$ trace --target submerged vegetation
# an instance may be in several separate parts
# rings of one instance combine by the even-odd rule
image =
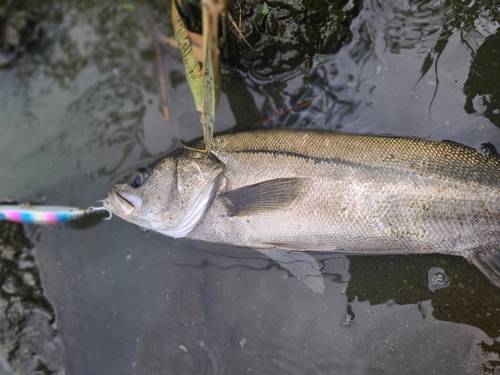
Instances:
[[[291,71],[303,64],[309,65],[318,54],[330,54],[335,52],[345,43],[351,40],[352,34],[349,28],[351,20],[359,11],[359,1],[338,0],[334,1],[316,1],[310,0],[302,1],[280,0],[253,0],[249,1],[229,1],[229,12],[237,27],[230,25],[222,25],[222,34],[226,40],[222,50],[224,59],[234,66],[251,70],[256,76],[268,77]],[[200,32],[200,1],[183,0],[182,5],[182,11],[185,17],[188,28]]]
[[[210,151],[214,129],[215,109],[220,90],[220,82],[221,48],[226,59],[236,61],[236,65],[251,66],[254,73],[263,77],[292,71],[304,63],[310,65],[316,55],[336,52],[343,42],[349,41],[351,36],[349,28],[350,21],[358,9],[358,2],[338,1],[332,2],[320,1],[290,1],[244,2],[227,2],[223,0],[205,0],[200,2],[190,1],[180,2],[182,6],[178,10],[176,1],[172,1],[172,19],[177,43],[182,53],[186,74],[198,111],[202,113],[201,120],[205,143],[204,153]],[[196,60],[196,55],[188,39],[187,25],[194,31],[201,32],[202,46],[197,58],[203,63],[201,69]],[[223,32],[219,41],[219,26]],[[229,20],[232,32],[228,34]],[[182,20],[179,11],[183,13],[185,21]],[[231,9],[227,9],[228,4],[232,5]],[[195,34],[191,34],[191,39],[195,38]],[[217,22],[221,17],[221,25]],[[238,18],[238,24],[233,20]]]

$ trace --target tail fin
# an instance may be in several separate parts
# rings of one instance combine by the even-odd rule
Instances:
[[[486,275],[491,282],[498,287],[500,287],[500,249],[486,248],[482,248],[474,251],[474,254],[471,261],[484,275]]]

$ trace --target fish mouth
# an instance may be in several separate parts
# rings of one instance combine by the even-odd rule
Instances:
[[[138,212],[142,204],[142,200],[138,197],[124,192],[119,191],[115,186],[109,192],[108,198],[105,202],[105,206],[109,205],[111,210],[116,214],[124,219],[128,219],[129,216],[135,212]]]

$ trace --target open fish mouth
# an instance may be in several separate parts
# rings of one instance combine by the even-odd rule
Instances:
[[[140,209],[142,202],[140,198],[133,195],[127,193],[121,192],[115,187],[110,190],[107,201],[105,199],[105,206],[115,212],[119,216],[125,219],[127,219],[131,214]]]

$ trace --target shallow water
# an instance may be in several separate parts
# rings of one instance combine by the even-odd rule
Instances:
[[[444,256],[415,256],[348,257],[337,255],[319,255],[326,278],[325,293],[317,295],[278,266],[251,251],[167,238],[114,218],[108,222],[95,223],[81,222],[67,227],[25,227],[23,235],[19,227],[9,227],[18,240],[13,241],[2,231],[2,265],[2,321],[0,373],[137,374],[237,374],[241,373],[308,374],[495,373],[500,372],[500,291],[464,259]],[[14,67],[0,71],[0,176],[0,198],[43,201],[51,204],[93,206],[117,180],[171,148],[178,135],[186,140],[202,135],[178,51],[163,47],[171,122],[166,124],[159,108],[158,79],[151,33],[150,7],[142,3],[127,3],[57,0],[52,3],[43,22],[44,38],[17,61]],[[216,130],[279,126],[336,130],[347,132],[404,135],[457,141],[476,148],[488,141],[500,151],[499,31],[500,2],[486,1],[465,4],[449,1],[371,1],[364,2],[362,11],[352,24],[354,39],[334,56],[318,56],[311,67],[301,67],[291,76],[264,82],[249,72],[228,72],[225,76]],[[33,254],[39,267],[26,269],[26,262]],[[44,293],[36,299],[29,297],[38,290]]]

